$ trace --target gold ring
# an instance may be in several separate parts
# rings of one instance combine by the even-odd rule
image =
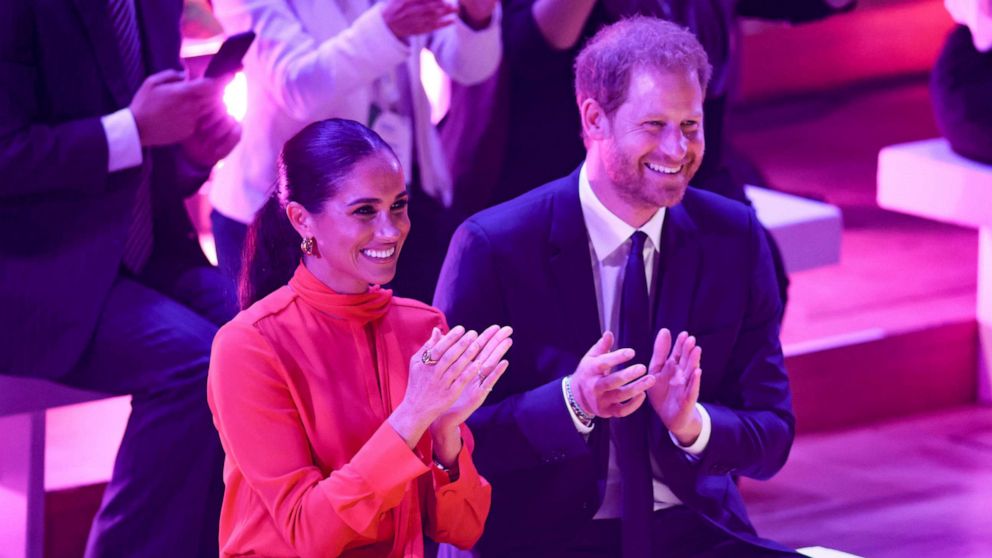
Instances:
[[[421,362],[426,365],[431,366],[436,365],[438,361],[433,359],[429,349],[425,349],[421,356]]]

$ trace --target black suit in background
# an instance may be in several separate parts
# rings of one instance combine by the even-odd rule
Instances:
[[[205,400],[205,378],[213,334],[235,311],[231,290],[203,256],[183,204],[207,176],[186,161],[177,145],[143,150],[143,166],[108,173],[108,145],[100,118],[128,105],[134,93],[125,76],[107,0],[4,0],[0,5],[0,327],[0,373],[37,377],[108,393],[133,395],[132,412],[104,501],[90,534],[88,556],[217,556],[217,524],[222,493],[222,453]],[[146,74],[179,67],[179,0],[136,0],[136,16]],[[144,172],[150,173],[154,238],[153,255],[139,274],[124,272],[121,261],[136,189]]]

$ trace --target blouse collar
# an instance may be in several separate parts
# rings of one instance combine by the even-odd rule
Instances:
[[[352,320],[365,323],[377,320],[385,315],[388,310],[392,297],[392,291],[376,285],[372,286],[365,293],[355,294],[341,294],[332,290],[312,274],[301,262],[290,281],[289,286],[308,304],[322,312],[343,319]]]

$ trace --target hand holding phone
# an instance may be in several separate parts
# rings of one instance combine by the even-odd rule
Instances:
[[[255,38],[255,33],[251,31],[246,31],[228,37],[211,59],[204,73],[204,77],[211,78],[219,78],[233,74],[241,68],[242,59]]]

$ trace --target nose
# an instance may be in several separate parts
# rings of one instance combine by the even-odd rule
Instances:
[[[686,155],[688,148],[688,139],[681,128],[677,127],[669,127],[665,129],[660,146],[663,153],[672,163],[681,163]]]
[[[396,242],[401,238],[403,231],[401,225],[394,216],[387,213],[379,217],[376,229],[376,239],[383,242]]]

